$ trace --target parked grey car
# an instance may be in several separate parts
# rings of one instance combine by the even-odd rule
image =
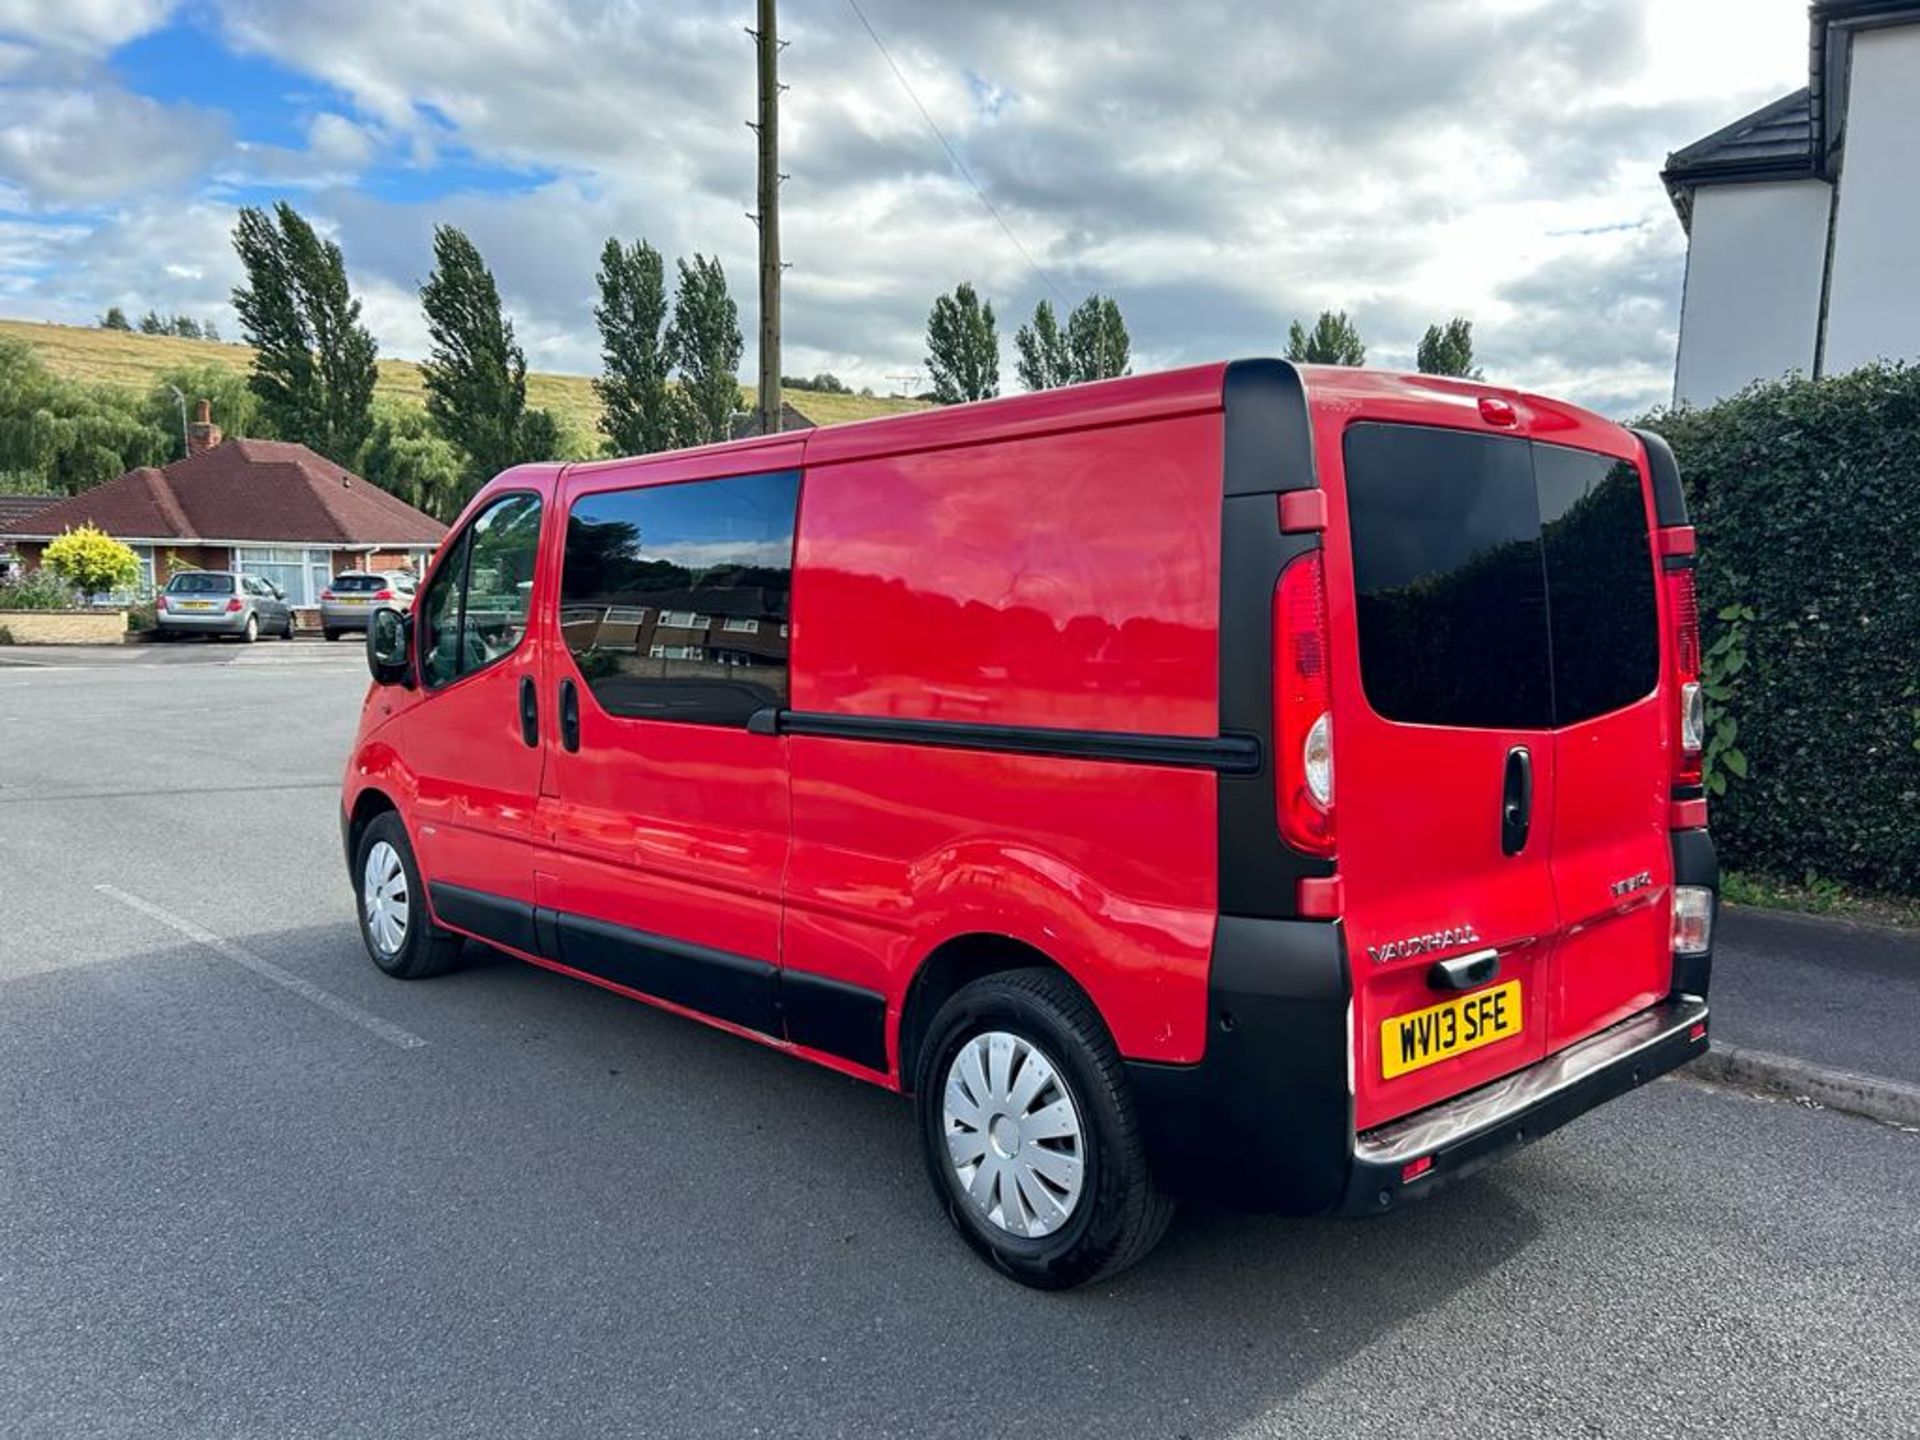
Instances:
[[[391,609],[404,614],[410,608],[414,600],[415,582],[413,576],[400,572],[344,572],[335,576],[320,598],[321,630],[328,641],[336,640],[346,631],[365,631],[369,626],[372,614],[379,609]]]
[[[172,639],[191,634],[234,637],[250,643],[263,634],[293,639],[295,617],[280,588],[258,577],[221,571],[192,571],[175,574],[156,598],[156,629],[161,638]]]

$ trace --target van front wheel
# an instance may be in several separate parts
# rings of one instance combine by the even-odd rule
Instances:
[[[396,813],[386,812],[376,817],[365,829],[357,848],[355,871],[360,929],[369,956],[386,975],[409,980],[435,977],[454,967],[462,956],[462,938],[435,925],[428,912],[424,889],[404,826]]]
[[[922,1145],[929,1175],[953,1223],[970,1245],[1013,1278],[1036,1288],[1062,1289],[1116,1273],[1142,1259],[1160,1239],[1172,1215],[1172,1203],[1153,1186],[1118,1053],[1090,1002],[1064,975],[1036,967],[991,975],[961,989],[938,1011],[920,1056],[916,1085]]]

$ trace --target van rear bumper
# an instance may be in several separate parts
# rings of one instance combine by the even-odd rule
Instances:
[[[1351,1171],[1339,1214],[1376,1215],[1466,1176],[1603,1103],[1686,1063],[1707,1050],[1708,1005],[1702,997],[1680,994],[1504,1079],[1355,1137]],[[1408,1183],[1401,1178],[1408,1164],[1430,1158],[1432,1165]]]

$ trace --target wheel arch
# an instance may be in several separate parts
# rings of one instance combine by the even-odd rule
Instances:
[[[900,1089],[905,1093],[914,1093],[917,1065],[933,1019],[948,999],[967,985],[994,974],[1038,967],[1057,973],[1084,996],[1104,1027],[1106,1022],[1096,1002],[1066,966],[1029,942],[1002,933],[975,931],[952,936],[933,948],[919,964],[905,991],[897,1033],[896,1049]]]
[[[361,839],[367,829],[380,814],[399,812],[399,806],[385,790],[377,785],[368,785],[360,790],[353,803],[352,809],[343,816],[345,859],[351,879]]]

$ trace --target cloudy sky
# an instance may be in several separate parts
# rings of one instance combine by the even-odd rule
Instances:
[[[912,89],[1005,218],[1011,239],[961,176],[846,0],[786,0],[784,6],[786,371],[828,370],[886,392],[919,366],[932,296],[970,277],[998,310],[1010,390],[1013,328],[1041,296],[1117,295],[1132,331],[1136,370],[1277,349],[1291,318],[1343,307],[1357,318],[1374,364],[1405,366],[1429,321],[1468,314],[1489,376],[1631,414],[1669,394],[1685,242],[1656,174],[1667,152],[1806,82],[1805,0],[1075,0],[860,0]],[[286,196],[339,239],[384,354],[419,357],[426,338],[416,299],[436,221],[465,227],[491,262],[534,368],[593,371],[592,272],[606,236],[646,236],[666,253],[718,252],[753,332],[754,73],[747,0],[0,0],[0,314],[86,323],[111,304],[214,317],[231,337],[234,208]]]

